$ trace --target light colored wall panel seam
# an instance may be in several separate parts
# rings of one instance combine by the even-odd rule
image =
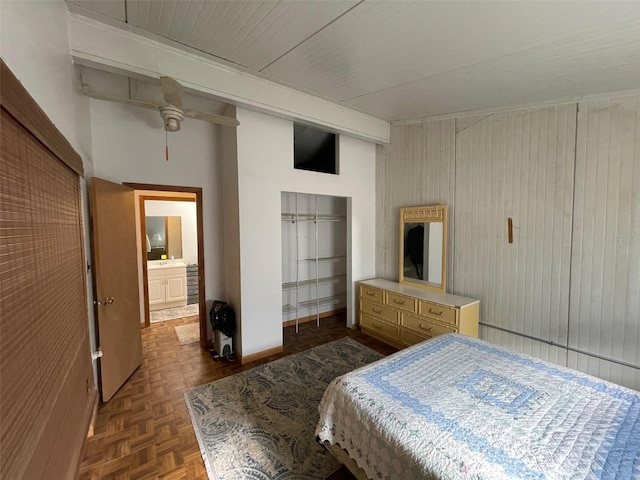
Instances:
[[[568,303],[568,273],[570,256],[570,242],[566,241],[571,231],[571,222],[575,119],[575,105],[497,114],[475,121],[467,119],[457,125],[456,146],[456,201],[457,213],[454,220],[456,232],[454,244],[456,293],[481,299],[481,321],[560,343],[565,340]],[[507,218],[514,218],[514,244],[507,244]]]
[[[640,96],[581,103],[578,116],[575,217],[573,238],[570,325],[569,340],[571,346],[637,365],[640,364],[640,266],[640,109]],[[573,367],[632,386],[638,377],[626,369],[620,370],[606,362],[580,355],[573,357]]]

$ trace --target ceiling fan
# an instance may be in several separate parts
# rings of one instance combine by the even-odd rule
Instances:
[[[89,97],[97,99],[110,101],[151,109],[158,110],[164,121],[164,127],[167,132],[175,132],[180,130],[182,118],[186,117],[207,121],[211,123],[226,126],[236,126],[240,123],[234,118],[216,114],[203,112],[191,109],[182,109],[182,104],[183,88],[181,84],[171,77],[165,76],[160,76],[160,83],[162,94],[166,104],[162,105],[131,99],[109,96],[96,93],[90,91],[87,84],[82,86],[83,94]]]

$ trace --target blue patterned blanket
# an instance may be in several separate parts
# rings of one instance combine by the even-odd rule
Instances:
[[[419,344],[335,380],[328,388],[320,405],[320,420],[316,433],[321,441],[327,441],[346,450],[371,479],[406,480],[413,479],[640,479],[640,393],[605,381],[479,340],[451,333]]]

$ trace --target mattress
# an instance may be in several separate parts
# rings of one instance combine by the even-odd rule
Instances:
[[[404,479],[640,479],[640,393],[605,381],[479,340],[452,333],[421,343],[334,380],[327,389],[319,407],[321,417],[316,431],[319,441],[340,446],[371,479],[399,480]]]

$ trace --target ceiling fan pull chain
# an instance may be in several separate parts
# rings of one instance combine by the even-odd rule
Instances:
[[[169,159],[169,155],[168,140],[168,134],[166,130],[165,131],[165,159],[168,163]]]

